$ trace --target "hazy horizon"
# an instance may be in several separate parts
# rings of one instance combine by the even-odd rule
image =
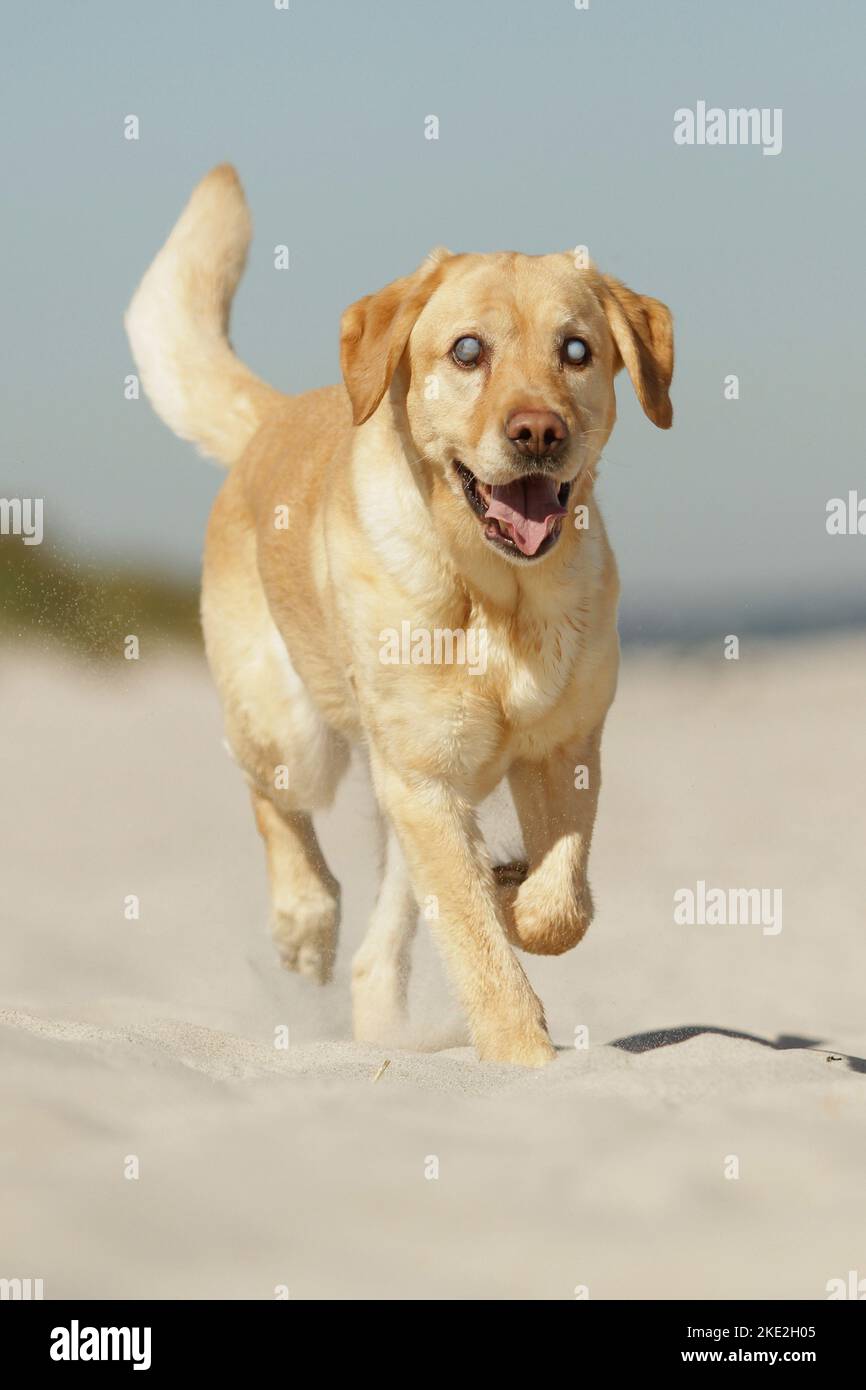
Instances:
[[[243,179],[257,228],[250,262],[235,305],[232,339],[244,360],[276,386],[299,391],[338,379],[336,330],[344,306],[408,270],[437,242],[472,251],[512,248],[534,253],[584,244],[602,268],[671,305],[677,336],[674,430],[660,433],[642,416],[625,375],[618,381],[619,423],[606,453],[597,491],[621,569],[625,612],[657,626],[779,612],[782,627],[806,612],[866,617],[866,536],[829,536],[824,525],[828,500],[865,487],[857,302],[864,278],[859,244],[864,208],[859,110],[864,16],[853,3],[733,3],[719,10],[676,3],[513,3],[441,4],[423,11],[392,3],[240,4],[135,7],[98,1],[73,11],[17,11],[7,19],[6,121],[9,267],[2,295],[7,332],[1,484],[7,495],[44,496],[46,543],[65,541],[87,556],[147,563],[186,577],[197,568],[206,518],[222,474],[162,427],[145,400],[124,400],[124,377],[134,370],[122,328],[122,310],[198,179],[214,164],[229,158]],[[724,109],[752,107],[783,112],[781,151],[768,159],[757,146],[680,146],[674,140],[674,112],[702,103]],[[274,246],[290,247],[291,269],[274,269]],[[724,380],[738,375],[740,399],[725,400]],[[439,140],[425,140],[425,117],[438,116]],[[124,139],[124,118],[140,121],[139,140]]]

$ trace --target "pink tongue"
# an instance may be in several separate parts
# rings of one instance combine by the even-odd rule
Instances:
[[[558,501],[558,484],[550,476],[534,475],[521,478],[509,484],[493,486],[486,516],[500,522],[522,553],[529,556],[534,555],[551,530],[556,519],[566,514],[566,509]]]

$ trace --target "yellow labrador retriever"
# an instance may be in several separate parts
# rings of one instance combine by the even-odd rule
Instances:
[[[667,307],[564,255],[432,253],[414,273],[353,304],[342,317],[341,360],[344,383],[289,398],[258,380],[234,355],[227,337],[229,310],[251,237],[248,210],[234,169],[220,165],[203,180],[136,293],[125,320],[134,356],[154,408],[174,431],[232,469],[214,505],[205,546],[202,611],[208,659],[223,701],[228,741],[249,782],[269,865],[273,935],[286,966],[321,982],[330,978],[338,931],[339,891],[318,846],[310,814],[330,803],[354,741],[365,745],[383,818],[384,872],[370,929],[353,962],[354,1030],[359,1041],[398,1040],[405,1017],[409,953],[420,902],[438,941],[482,1059],[537,1067],[555,1057],[543,1011],[513,948],[544,954],[564,953],[582,939],[593,913],[586,866],[599,791],[601,733],[617,682],[617,570],[593,492],[596,465],[616,419],[614,377],[624,364],[647,416],[662,429],[671,425],[672,327]],[[507,778],[525,839],[526,864],[493,865],[478,829],[475,807]]]

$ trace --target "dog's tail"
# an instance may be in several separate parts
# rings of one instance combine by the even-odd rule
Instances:
[[[251,234],[251,220],[239,179],[231,164],[215,167],[197,186],[173,231],[142,279],[125,315],[125,327],[144,388],[157,414],[181,438],[195,442],[202,452],[229,466],[237,460],[264,418],[286,397],[260,380],[236,358],[227,337],[231,302],[244,267]]]

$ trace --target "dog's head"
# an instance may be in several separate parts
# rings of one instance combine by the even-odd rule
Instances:
[[[443,477],[459,505],[472,511],[479,540],[517,564],[540,559],[557,545],[569,496],[580,477],[592,471],[615,422],[614,376],[625,365],[645,413],[661,429],[671,426],[672,410],[668,392],[674,365],[671,314],[660,301],[637,294],[593,269],[578,269],[569,253],[535,257],[515,254],[457,255],[435,250],[417,271],[349,307],[342,319],[341,364],[356,426],[370,418],[389,390],[400,406],[405,401],[405,420],[418,455]]]

